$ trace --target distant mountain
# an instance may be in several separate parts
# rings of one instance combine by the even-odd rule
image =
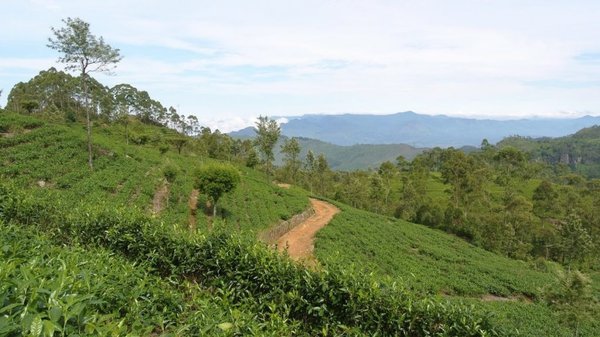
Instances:
[[[479,146],[485,137],[491,143],[495,143],[508,136],[517,135],[531,137],[559,137],[574,133],[580,129],[600,123],[600,117],[587,116],[574,119],[561,119],[539,118],[512,120],[475,119],[451,117],[442,115],[433,116],[417,114],[411,111],[387,115],[347,114],[339,115],[306,115],[298,117],[288,117],[289,121],[281,125],[283,135],[291,137],[303,137],[316,139],[338,145],[373,144],[408,144],[415,147],[442,147]],[[248,128],[230,134],[237,137],[252,136],[252,128]]]

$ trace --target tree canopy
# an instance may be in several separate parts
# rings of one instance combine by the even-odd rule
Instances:
[[[270,174],[272,170],[272,164],[274,157],[273,149],[280,136],[280,128],[276,121],[271,119],[267,116],[259,116],[256,125],[256,133],[257,135],[255,140],[260,152],[268,174]]]
[[[213,206],[213,216],[216,216],[218,200],[222,197],[222,195],[231,191],[238,185],[241,180],[239,171],[231,165],[227,164],[211,164],[200,167],[195,174],[195,187],[202,193],[206,194],[211,199]]]
[[[48,47],[57,51],[62,54],[57,61],[66,64],[66,70],[80,72],[80,77],[84,101],[84,107],[86,112],[87,130],[88,156],[88,164],[93,170],[92,142],[91,135],[91,126],[88,91],[88,82],[87,77],[90,72],[110,72],[122,58],[119,53],[119,49],[114,49],[103,41],[102,37],[98,38],[90,33],[89,24],[78,18],[63,19],[64,27],[58,29],[52,28],[54,38],[50,37]]]

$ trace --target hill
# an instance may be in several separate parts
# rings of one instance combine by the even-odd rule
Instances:
[[[528,153],[532,159],[552,164],[562,164],[568,166],[573,170],[586,176],[592,178],[600,178],[600,126],[597,125],[582,129],[573,134],[564,137],[552,138],[509,137],[504,139],[498,143],[498,147],[505,147],[512,146]]]
[[[404,144],[369,144],[339,145],[305,137],[296,137],[301,149],[300,154],[300,158],[305,158],[309,150],[316,154],[324,154],[327,159],[329,166],[332,170],[349,171],[360,169],[378,168],[381,163],[387,161],[395,162],[398,156],[403,156],[406,160],[411,160],[417,155],[427,149],[424,148],[417,148]],[[254,128],[250,127],[230,134],[233,138],[240,139],[253,139],[256,135]],[[286,139],[290,138],[282,135],[275,146],[275,162],[278,166],[283,164],[283,155],[281,152],[281,147]]]
[[[408,144],[414,147],[458,147],[466,145],[479,146],[484,138],[494,144],[506,137],[514,135],[533,137],[556,137],[563,136],[573,133],[582,128],[600,124],[600,117],[587,116],[574,119],[551,119],[545,118],[510,120],[475,119],[451,117],[441,115],[433,116],[418,114],[411,111],[387,115],[348,114],[336,115],[305,115],[298,117],[288,117],[289,121],[281,125],[282,134],[289,137],[303,137],[316,139],[338,145],[373,144]],[[250,130],[245,129],[230,135],[235,136],[246,136],[250,135]]]
[[[360,144],[349,146],[342,146],[307,138],[299,137],[297,139],[301,148],[300,157],[304,158],[309,150],[316,154],[324,154],[328,162],[331,169],[349,171],[359,169],[377,168],[382,163],[386,161],[395,162],[398,156],[403,156],[409,161],[425,149],[417,148],[403,144]],[[282,164],[281,145],[286,138],[282,136],[276,147],[278,150],[276,153],[276,164]]]
[[[218,218],[202,213],[205,200],[200,198],[198,212],[191,207],[194,168],[214,160],[195,155],[193,141],[183,150],[163,146],[174,131],[131,119],[127,130],[145,141],[128,143],[124,126],[96,121],[94,129],[94,171],[86,167],[86,130],[78,123],[67,123],[2,112],[0,116],[2,131],[0,142],[0,235],[2,239],[0,285],[2,290],[0,330],[3,335],[106,334],[158,335],[265,335],[278,336],[351,335],[355,336],[386,335],[494,336],[500,334],[485,315],[462,305],[396,288],[348,270],[342,265],[331,265],[328,269],[310,270],[281,256],[255,239],[257,232],[306,209],[308,202],[307,193],[297,188],[283,189],[272,184],[262,173],[239,166],[242,176],[241,188],[224,198]]]
[[[354,267],[367,273],[388,277],[414,292],[433,294],[455,301],[467,301],[481,310],[489,310],[494,313],[493,320],[512,335],[533,336],[565,336],[573,334],[566,323],[557,318],[559,315],[542,302],[543,288],[555,285],[556,277],[551,271],[560,266],[547,262],[524,262],[503,257],[469,244],[458,238],[427,227],[355,209],[338,203],[341,211],[332,222],[318,233],[315,248],[317,258],[325,264],[340,264]],[[581,336],[595,336],[600,330],[598,322],[591,320],[579,328]],[[600,291],[596,288],[596,296],[600,295]]]

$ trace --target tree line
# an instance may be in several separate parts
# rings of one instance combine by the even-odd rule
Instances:
[[[579,268],[599,267],[600,211],[600,179],[587,179],[558,165],[553,165],[531,160],[528,154],[513,147],[497,147],[484,140],[479,150],[469,153],[452,148],[427,150],[409,162],[400,156],[394,164],[388,160],[375,169],[344,172],[330,170],[324,155],[315,156],[310,150],[305,158],[299,158],[300,148],[296,140],[292,138],[285,141],[280,151],[284,154],[284,164],[276,171],[276,178],[281,181],[300,185],[316,194],[346,203],[355,207],[425,225],[457,235],[480,247],[514,258],[525,260],[539,258],[549,259]]]
[[[90,34],[88,24],[78,19],[67,19],[63,28],[53,30],[54,36],[49,46],[63,53],[59,61],[68,64],[67,69],[80,71],[77,77],[54,68],[42,71],[28,82],[16,84],[9,94],[6,110],[73,122],[85,120],[88,133],[88,147],[92,169],[91,122],[98,121],[123,124],[129,144],[128,126],[133,121],[167,127],[177,131],[158,146],[162,153],[172,146],[180,153],[185,149],[200,155],[262,169],[273,179],[302,186],[312,193],[340,201],[355,207],[433,227],[458,235],[479,246],[514,258],[527,259],[540,257],[583,267],[599,266],[600,207],[600,180],[585,178],[570,171],[567,166],[532,160],[527,153],[510,146],[497,147],[484,140],[479,150],[469,153],[452,148],[434,148],[419,155],[410,162],[399,156],[395,162],[384,162],[375,169],[349,172],[331,171],[325,156],[308,151],[306,158],[300,158],[300,145],[295,138],[287,139],[280,148],[284,158],[282,167],[274,167],[274,148],[281,132],[277,122],[261,115],[256,122],[256,138],[240,140],[202,126],[194,115],[185,116],[172,107],[166,108],[147,93],[128,84],[121,84],[108,88],[88,75],[94,71],[110,71],[120,59],[118,50],[110,48],[103,40]],[[142,145],[153,137],[143,135],[134,140]]]

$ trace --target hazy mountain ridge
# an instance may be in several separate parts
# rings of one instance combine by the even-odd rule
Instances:
[[[441,115],[434,116],[419,114],[409,111],[387,115],[348,114],[338,115],[306,115],[288,118],[288,122],[281,124],[282,135],[290,137],[303,137],[316,139],[338,145],[375,144],[408,144],[414,147],[447,147],[451,146],[458,147],[467,145],[478,146],[484,138],[493,143],[499,142],[506,137],[517,135],[527,137],[559,137],[572,134],[583,128],[600,123],[600,117],[588,116],[573,119],[561,118],[539,118],[508,120],[479,119],[452,117]],[[243,129],[229,134],[235,137],[253,137],[253,127]]]

